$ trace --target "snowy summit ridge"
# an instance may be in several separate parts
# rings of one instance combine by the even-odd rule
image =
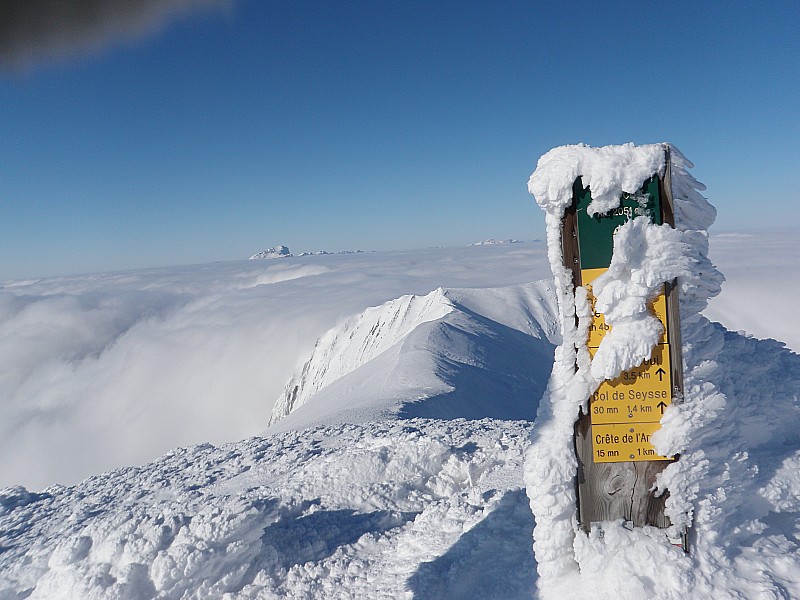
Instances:
[[[443,289],[439,288],[424,297],[408,295],[389,302],[382,306],[370,308],[360,314],[345,321],[341,326],[331,329],[318,341],[311,357],[287,385],[284,393],[274,405],[269,424],[273,424],[304,404],[315,393],[370,361],[400,341],[420,325],[442,318],[455,308],[447,298]]]
[[[488,239],[470,244],[470,246],[498,245],[507,244],[512,244],[521,243],[521,240],[511,239],[504,239],[498,240],[494,238],[488,238]]]
[[[350,317],[318,338],[310,358],[296,371],[273,406],[269,432],[323,423],[366,422],[401,417],[446,417],[455,414],[470,418],[532,419],[536,401],[543,391],[554,342],[558,339],[555,329],[553,289],[547,281],[488,291],[477,289],[437,289],[424,296],[406,295]]]

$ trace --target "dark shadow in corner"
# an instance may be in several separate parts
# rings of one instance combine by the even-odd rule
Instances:
[[[486,518],[464,534],[445,554],[430,562],[423,563],[407,582],[415,600],[458,600],[472,598],[487,600],[529,599],[534,597],[536,580],[536,564],[532,549],[534,520],[525,489],[506,492],[496,507]]]

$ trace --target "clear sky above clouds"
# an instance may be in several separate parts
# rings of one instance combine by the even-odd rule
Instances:
[[[540,154],[557,145],[673,142],[696,164],[695,173],[720,213],[714,230],[800,226],[800,196],[794,183],[800,162],[800,2],[781,2],[355,2],[231,0],[227,3],[81,0],[80,18],[48,14],[51,1],[17,0],[0,9],[0,279],[245,258],[269,245],[285,244],[294,250],[391,249],[464,244],[488,237],[534,239],[543,235],[543,218],[525,186]]]

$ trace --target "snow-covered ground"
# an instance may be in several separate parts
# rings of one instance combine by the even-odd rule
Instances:
[[[559,341],[555,296],[544,243],[524,243],[408,252],[325,255],[5,283],[0,291],[0,486],[11,486],[0,493],[0,598],[311,598],[525,598],[533,596],[536,566],[531,548],[533,518],[523,486],[523,459],[531,426]],[[730,329],[714,328],[714,382],[729,398],[700,436],[708,448],[708,482],[696,490],[697,520],[717,537],[703,539],[711,558],[665,551],[636,559],[656,562],[665,577],[719,570],[694,591],[724,592],[720,597],[800,598],[800,490],[797,407],[800,390],[800,357],[763,336],[789,340],[793,350],[799,347],[797,319],[788,307],[800,283],[796,244],[790,235],[747,234],[746,239],[712,235],[710,255],[729,280],[706,313]],[[619,577],[631,577],[638,564],[614,564],[636,536],[609,528],[596,561],[609,572],[596,588],[601,595]],[[77,481],[118,466],[119,470]],[[683,581],[689,590],[700,579]]]
[[[87,480],[72,488],[51,488],[39,495],[13,489],[0,493],[0,598],[55,598],[69,600],[88,598],[418,598],[530,598],[536,569],[530,542],[533,522],[520,481],[529,425],[523,422],[444,420],[416,420],[321,427],[251,439],[219,447],[204,445],[177,450],[142,468],[127,468]]]

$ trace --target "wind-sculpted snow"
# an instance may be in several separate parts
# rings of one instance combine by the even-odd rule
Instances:
[[[519,484],[529,425],[523,422],[414,419],[366,425],[345,425],[287,432],[218,447],[209,444],[176,450],[145,467],[121,469],[71,487],[53,487],[38,495],[17,487],[0,491],[0,598],[60,599],[201,598],[462,598],[507,599],[531,598],[536,571],[529,540],[534,522]]]
[[[0,598],[64,599],[81,598],[494,598],[512,600],[533,597],[537,574],[530,542],[534,523],[527,497],[520,488],[530,422],[409,419],[292,430],[219,447],[208,444],[177,450],[144,467],[121,469],[67,488],[56,486],[35,494],[19,487],[0,490]],[[650,529],[629,531],[620,524],[604,523],[604,537],[576,538],[575,552],[584,569],[579,580],[566,575],[552,589],[567,598],[800,598],[800,545],[795,534],[800,524],[800,357],[772,341],[749,338],[709,324],[704,330],[706,351],[715,348],[715,361],[694,366],[705,371],[704,402],[682,415],[694,432],[686,459],[693,467],[680,471],[692,479],[695,521],[689,557],[667,543],[662,532]],[[546,548],[549,532],[537,529],[539,548]],[[557,498],[540,493],[535,501],[552,506]]]
[[[795,535],[800,523],[800,394],[800,357],[773,340],[758,340],[731,332],[707,321],[698,323],[689,342],[697,349],[690,353],[685,384],[687,402],[665,413],[663,435],[653,438],[657,448],[681,448],[681,460],[668,468],[659,484],[672,490],[688,490],[687,494],[671,496],[667,506],[671,518],[677,522],[681,513],[693,515],[693,587],[699,597],[800,598],[800,542]]]
[[[116,465],[138,464],[167,449],[198,440],[227,440],[265,429],[273,397],[322,349],[321,338],[349,322],[352,332],[328,347],[337,370],[319,374],[324,383],[261,437],[216,447],[210,444],[175,450],[153,463],[98,475],[72,487],[0,488],[0,599],[291,598],[532,598],[538,581],[547,580],[540,598],[800,598],[800,357],[776,342],[729,331],[695,313],[720,285],[705,254],[705,236],[681,230],[693,244],[695,270],[680,282],[690,310],[684,323],[686,401],[668,411],[655,442],[663,452],[683,455],[658,482],[672,492],[668,506],[673,521],[692,516],[689,557],[670,545],[661,531],[604,523],[604,538],[575,536],[572,428],[576,411],[549,404],[552,386],[538,410],[537,423],[509,419],[533,419],[561,337],[554,279],[543,280],[542,246],[526,244],[399,253],[294,258],[290,261],[254,261],[3,284],[0,299],[0,464],[5,482],[69,480]],[[750,236],[747,247],[760,249],[744,263],[786,273],[771,237]],[[746,295],[741,314],[760,315],[777,331],[791,319]],[[523,476],[522,458],[531,440],[540,460]],[[736,243],[724,246],[728,262],[738,261]],[[543,517],[535,532],[531,506]],[[556,370],[565,356],[557,349]]]
[[[583,144],[554,148],[540,157],[535,170],[529,179],[528,188],[540,206],[547,214],[560,215],[572,200],[572,188],[576,178],[582,177],[584,186],[592,186],[592,201],[587,208],[588,215],[605,213],[619,206],[619,199],[623,192],[636,193],[645,179],[656,173],[664,174],[663,148],[659,143],[639,146],[629,143],[624,145],[591,148]]]
[[[800,519],[800,357],[774,341],[749,338],[704,320],[694,324],[696,334],[687,339],[692,351],[686,354],[685,403],[665,413],[663,428],[652,437],[657,450],[667,455],[680,450],[680,460],[667,468],[657,482],[671,492],[666,509],[674,525],[691,522],[689,555],[669,545],[663,531],[652,528],[629,530],[620,522],[603,524],[603,535],[575,535],[573,559],[581,565],[581,573],[563,573],[540,597],[601,598],[761,598],[777,600],[800,597],[800,541],[797,536]],[[538,544],[558,548],[548,533],[536,531]],[[535,498],[537,503],[547,503],[547,496]]]
[[[365,422],[388,417],[412,417],[532,419],[550,370],[554,343],[558,338],[552,285],[547,281],[506,288],[437,290],[423,297],[407,296],[364,311],[326,333],[317,343],[311,357],[287,385],[283,394],[275,403],[271,422],[277,430],[320,423]]]
[[[379,307],[371,307],[359,315],[349,319],[342,325],[329,331],[317,342],[312,356],[304,366],[300,374],[292,379],[287,385],[284,393],[274,405],[270,425],[306,403],[313,394],[373,359],[400,341],[421,324],[440,319],[453,310],[453,305],[447,300],[444,290],[440,288],[425,296],[404,296]]]
[[[297,368],[310,358],[316,341],[328,330],[366,309],[409,294],[424,296],[439,287],[472,289],[471,299],[482,289],[488,299],[475,312],[521,331],[551,309],[532,315],[508,293],[492,293],[493,288],[516,285],[551,277],[541,242],[464,248],[294,258],[290,260],[248,261],[10,282],[0,286],[0,485],[22,484],[38,489],[53,483],[72,483],[105,469],[148,461],[173,447],[206,441],[233,441],[263,431],[272,410],[271,401],[279,396]],[[711,254],[730,280],[721,295],[711,301],[707,314],[730,329],[789,342],[794,351],[800,350],[793,300],[800,292],[800,260],[795,232],[711,236]]]

